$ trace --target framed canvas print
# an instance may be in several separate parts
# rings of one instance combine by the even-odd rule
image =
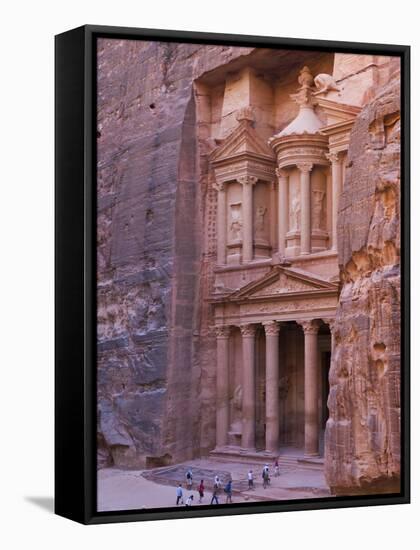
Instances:
[[[351,43],[124,28],[85,26],[56,36],[56,513],[83,523],[241,514],[409,502],[409,46]]]

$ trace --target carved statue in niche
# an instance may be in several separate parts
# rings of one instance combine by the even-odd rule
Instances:
[[[263,237],[264,235],[265,223],[265,215],[267,211],[267,209],[265,206],[259,205],[256,210],[255,226],[256,236],[259,237]]]
[[[323,209],[323,201],[325,194],[325,192],[321,190],[314,190],[312,196],[313,194],[312,217],[312,227],[315,229],[321,229],[321,220]]]
[[[239,383],[234,390],[232,400],[231,398],[232,408],[232,415],[233,421],[232,421],[230,430],[231,432],[240,433],[242,432],[242,396],[243,394],[242,387]]]
[[[291,202],[290,217],[290,229],[295,231],[299,229],[300,225],[300,199],[298,193],[296,193],[293,198]]]
[[[242,222],[241,207],[241,203],[230,204],[230,223],[229,227],[230,235],[230,239],[234,241],[239,241],[242,237]]]

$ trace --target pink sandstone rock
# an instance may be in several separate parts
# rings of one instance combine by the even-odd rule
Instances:
[[[345,183],[339,209],[338,224],[338,246],[341,282],[341,290],[334,330],[335,346],[332,356],[330,375],[330,393],[328,403],[330,414],[326,430],[325,467],[326,479],[334,494],[360,494],[399,491],[400,477],[400,196],[400,116],[399,75],[396,71],[391,80],[361,112],[352,130]]]

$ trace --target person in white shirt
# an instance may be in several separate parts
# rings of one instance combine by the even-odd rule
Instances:
[[[253,471],[250,469],[248,472],[248,489],[252,489],[254,488],[253,475]]]
[[[187,499],[186,504],[184,505],[188,506],[192,506],[193,500],[193,495],[190,495]]]
[[[176,495],[177,497],[176,501],[176,505],[177,505],[181,502],[183,505],[183,493],[181,484],[179,484],[176,490]]]

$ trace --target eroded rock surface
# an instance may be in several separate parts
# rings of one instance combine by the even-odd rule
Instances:
[[[393,78],[361,112],[352,130],[347,171],[339,209],[338,231],[339,237],[339,260],[342,286],[334,329],[335,345],[331,360],[329,407],[330,414],[326,431],[326,479],[334,494],[349,494],[399,491],[400,475],[400,201],[400,92],[399,74],[395,72]]]
[[[180,458],[187,459],[200,446],[198,384],[201,375],[193,364],[193,334],[199,322],[195,309],[199,272],[201,228],[198,223],[201,197],[196,182],[196,134],[195,108],[192,82],[203,73],[249,53],[252,49],[231,47],[99,39],[98,56],[98,227],[98,466],[115,465],[130,467],[161,466]],[[185,213],[175,219],[175,209]],[[197,219],[191,218],[189,212],[197,213]]]

